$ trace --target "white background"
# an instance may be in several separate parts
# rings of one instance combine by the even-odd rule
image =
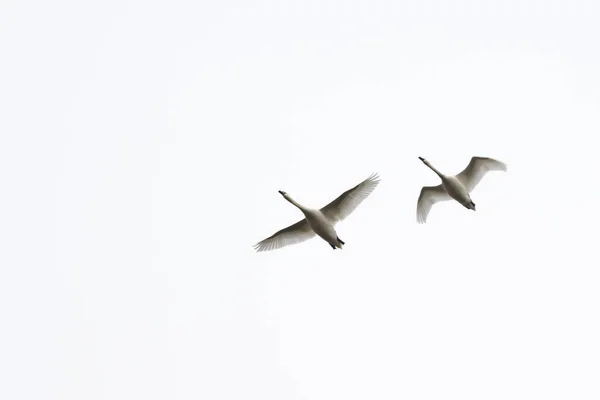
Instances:
[[[600,3],[579,1],[270,1],[4,1],[0,6],[0,398],[5,399],[540,399],[598,399],[600,395],[600,265],[597,252],[600,192],[597,136],[600,131]],[[381,174],[382,183],[337,230],[347,246],[335,252],[320,238],[269,253],[254,253],[252,245],[302,216],[276,192],[283,189],[304,205],[320,207],[374,172]],[[453,201],[435,205],[425,226],[416,224],[416,202],[420,187],[440,182],[416,157],[424,156],[445,173],[459,173],[473,155],[493,157],[508,163],[509,172],[488,174],[472,194],[478,210],[472,213]]]

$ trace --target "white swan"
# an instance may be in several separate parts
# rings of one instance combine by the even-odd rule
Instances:
[[[380,181],[379,176],[375,173],[353,188],[346,191],[330,203],[319,210],[307,208],[299,204],[283,191],[278,191],[285,199],[301,210],[305,218],[290,226],[279,231],[253,246],[258,252],[278,249],[289,245],[303,242],[317,235],[329,243],[333,250],[337,248],[341,249],[345,242],[338,237],[334,228],[335,224],[350,215],[363,200],[373,191]]]
[[[435,168],[423,157],[418,157],[422,162],[436,173],[442,179],[442,184],[437,186],[426,186],[422,188],[418,199],[417,208],[417,223],[425,223],[432,206],[438,202],[454,199],[468,209],[475,211],[475,203],[472,201],[469,193],[474,189],[488,171],[507,171],[507,165],[493,158],[479,157],[473,157],[467,167],[461,172],[454,176],[444,175]]]

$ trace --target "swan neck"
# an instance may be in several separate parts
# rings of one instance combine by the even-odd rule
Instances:
[[[298,208],[302,211],[304,211],[307,209],[301,205],[293,199],[288,195],[287,195],[283,197],[285,197],[285,199]]]
[[[435,173],[436,173],[441,179],[444,175],[434,167],[427,161],[426,161],[423,163],[427,166]]]

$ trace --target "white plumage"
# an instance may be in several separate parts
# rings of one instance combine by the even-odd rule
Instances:
[[[286,246],[303,242],[317,235],[327,241],[334,250],[337,248],[342,249],[344,242],[340,240],[334,228],[335,224],[349,216],[365,198],[371,194],[380,181],[379,176],[375,173],[356,186],[342,193],[339,197],[320,209],[310,209],[299,204],[285,192],[279,191],[283,197],[302,211],[305,218],[277,232],[271,236],[261,241],[254,246],[257,252],[279,249]]]
[[[474,189],[488,171],[506,171],[508,167],[504,163],[494,159],[485,157],[472,157],[471,161],[463,171],[454,176],[444,175],[431,165],[428,161],[421,157],[418,157],[422,162],[436,173],[442,181],[442,184],[435,186],[426,186],[421,189],[417,204],[417,223],[425,223],[429,213],[433,205],[438,202],[454,199],[468,209],[475,211],[476,208],[470,196],[470,192]]]

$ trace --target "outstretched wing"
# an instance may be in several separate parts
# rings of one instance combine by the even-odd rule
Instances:
[[[346,191],[333,201],[322,208],[321,211],[330,222],[335,223],[344,219],[354,211],[361,202],[371,194],[380,181],[378,174],[374,173],[368,178],[353,188]]]
[[[472,157],[467,167],[456,176],[466,188],[468,192],[471,192],[477,185],[488,171],[506,171],[508,167],[504,163],[494,159],[485,157]]]
[[[417,223],[425,223],[428,215],[433,205],[438,202],[444,201],[451,200],[451,198],[443,188],[441,184],[437,186],[426,186],[422,188],[418,199],[417,208]]]
[[[315,232],[310,227],[306,219],[304,219],[294,224],[279,231],[267,238],[254,245],[256,252],[275,250],[286,246],[303,242],[310,239],[315,236]]]

